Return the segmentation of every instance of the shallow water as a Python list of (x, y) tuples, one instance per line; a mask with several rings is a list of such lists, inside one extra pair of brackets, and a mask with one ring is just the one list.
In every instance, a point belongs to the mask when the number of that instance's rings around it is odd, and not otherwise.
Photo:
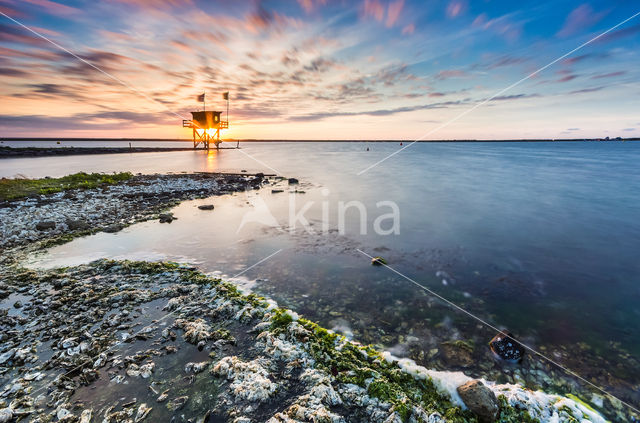
[[(183, 171), (261, 171), (301, 179), (295, 195), (285, 181), (263, 190), (183, 203), (173, 211), (179, 219), (171, 224), (141, 223), (116, 234), (99, 233), (55, 248), (36, 262), (40, 265), (72, 264), (100, 257), (177, 260), (197, 263), (204, 270), (238, 277), (260, 291), (326, 324), (354, 332), (366, 342), (396, 343), (398, 334), (407, 334), (431, 318), (463, 322), (469, 318), (449, 310), (435, 313), (426, 306), (429, 298), (404, 279), (386, 269), (370, 266), (370, 260), (357, 250), (386, 257), (393, 268), (445, 296), (460, 302), (484, 319), (538, 345), (572, 345), (584, 341), (603, 357), (611, 356), (611, 341), (634, 356), (640, 356), (640, 263), (636, 257), (640, 247), (640, 143), (423, 143), (410, 147), (359, 177), (356, 173), (401, 147), (394, 143), (245, 143), (241, 152), (236, 150), (5, 159), (0, 162), (0, 176), (58, 176), (78, 171), (178, 172)], [(400, 234), (380, 235), (373, 230), (375, 219), (391, 210), (376, 203), (391, 200), (400, 210)], [(367, 216), (362, 221), (354, 207), (344, 215), (345, 232), (339, 233), (339, 201), (361, 201)], [(308, 205), (305, 215), (315, 233), (299, 225), (292, 231), (288, 219), (291, 207), (298, 212)], [(452, 334), (473, 330), (477, 322), (453, 323)], [(197, 204), (216, 204), (213, 211), (198, 210)], [(323, 231), (322, 220), (328, 220), (331, 231)], [(283, 189), (285, 193), (271, 194), (271, 188)], [(274, 253), (273, 257), (243, 271)], [(364, 220), (366, 233), (359, 233)]]

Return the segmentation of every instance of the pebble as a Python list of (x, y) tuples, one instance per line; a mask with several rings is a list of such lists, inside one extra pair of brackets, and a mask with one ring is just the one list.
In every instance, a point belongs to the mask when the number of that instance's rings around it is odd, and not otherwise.
[(10, 422), (13, 418), (13, 411), (11, 408), (5, 407), (7, 408), (0, 409), (0, 423), (6, 423)]

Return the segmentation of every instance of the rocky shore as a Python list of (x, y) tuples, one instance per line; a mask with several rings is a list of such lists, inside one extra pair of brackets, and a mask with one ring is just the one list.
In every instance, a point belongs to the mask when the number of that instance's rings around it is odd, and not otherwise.
[[(265, 181), (264, 175), (199, 173), (195, 174), (138, 175), (115, 185), (110, 185), (91, 190), (74, 189), (47, 195), (43, 195), (17, 200), (0, 202), (0, 249), (16, 246), (43, 240), (47, 240), (47, 245), (58, 242), (65, 242), (73, 237), (101, 231), (116, 232), (133, 223), (160, 217), (161, 212), (183, 200), (206, 197), (257, 188)], [(172, 218), (168, 216), (161, 216), (165, 222), (170, 222)]]
[(73, 190), (3, 203), (0, 209), (0, 379), (0, 421), (127, 422), (341, 422), (605, 422), (601, 415), (579, 400), (527, 389), (520, 385), (469, 378), (464, 373), (428, 370), (412, 361), (353, 342), (257, 295), (241, 293), (234, 285), (205, 275), (190, 267), (176, 264), (105, 260), (70, 268), (37, 271), (21, 268), (22, 253), (97, 231), (114, 231), (137, 221), (157, 218), (168, 223), (174, 218), (165, 210), (180, 201), (260, 187), (270, 181), (265, 175), (178, 174), (174, 175), (139, 175), (118, 184), (90, 190)]
[(460, 373), (435, 372), (352, 342), (262, 298), (240, 293), (234, 285), (206, 276), (189, 267), (166, 263), (99, 261), (88, 265), (42, 272), (28, 271), (6, 263), (0, 279), (2, 301), (0, 361), (3, 388), (0, 394), (0, 420), (88, 422), (93, 421), (120, 422), (139, 421), (326, 422), (366, 421), (373, 422), (529, 422), (578, 421), (605, 422), (599, 415), (572, 399), (527, 390), (516, 385), (476, 382)]

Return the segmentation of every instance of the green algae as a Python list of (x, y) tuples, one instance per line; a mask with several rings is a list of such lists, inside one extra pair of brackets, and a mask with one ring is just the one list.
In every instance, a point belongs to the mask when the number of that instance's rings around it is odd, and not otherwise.
[[(306, 347), (316, 361), (316, 366), (334, 376), (338, 383), (354, 384), (366, 389), (369, 396), (390, 404), (404, 422), (411, 417), (413, 406), (421, 406), (427, 413), (438, 412), (451, 423), (473, 423), (479, 421), (476, 415), (451, 403), (450, 399), (439, 391), (430, 379), (420, 380), (400, 369), (396, 362), (388, 363), (380, 353), (370, 346), (361, 346), (347, 342), (336, 346), (345, 338), (301, 317), (297, 322), (311, 333), (311, 337), (305, 341)], [(505, 398), (500, 397), (501, 411), (499, 421), (506, 423), (539, 423), (539, 420), (532, 418), (527, 410), (517, 409), (509, 405)], [(276, 333), (283, 333), (294, 320), (292, 316), (286, 309), (276, 309), (271, 319), (271, 329)], [(473, 348), (473, 344), (462, 341), (453, 341), (456, 345), (466, 348)]]
[(210, 333), (212, 341), (225, 340), (226, 340), (232, 343), (236, 343), (236, 339), (232, 336), (231, 332), (225, 329), (218, 329)]
[(527, 410), (523, 410), (514, 408), (509, 405), (507, 399), (502, 394), (497, 398), (500, 405), (500, 412), (499, 416), (498, 421), (502, 423), (540, 423), (539, 419), (533, 418)]
[(475, 347), (474, 343), (472, 341), (458, 340), (452, 340), (450, 341), (446, 341), (441, 344), (444, 345), (449, 345), (472, 352), (474, 351)]
[(577, 396), (573, 394), (569, 393), (568, 392), (565, 396), (580, 404), (589, 410), (595, 413), (599, 413), (598, 412), (595, 408), (585, 401), (581, 399)]
[(293, 322), (292, 316), (283, 309), (277, 309), (274, 315), (271, 319), (271, 329), (276, 333), (280, 333), (284, 331), (289, 324)]
[[(336, 349), (336, 341), (344, 340), (341, 336), (329, 331), (306, 319), (299, 319), (298, 322), (313, 335), (306, 343), (310, 352), (316, 361), (318, 367), (333, 375), (339, 383), (351, 383), (366, 389), (370, 396), (391, 404), (403, 421), (407, 421), (411, 414), (414, 406), (420, 406), (427, 412), (439, 412), (452, 422), (477, 422), (476, 418), (472, 413), (452, 404), (448, 398), (441, 394), (431, 380), (418, 380), (400, 369), (396, 363), (387, 363), (380, 353), (369, 347), (362, 347), (347, 342)], [(290, 323), (289, 318), (283, 317), (289, 313), (279, 310), (273, 320), (277, 327)]]
[(72, 241), (73, 239), (94, 234), (98, 232), (98, 229), (86, 229), (88, 230), (83, 230), (67, 233), (57, 236), (43, 240), (39, 244), (40, 249), (46, 249), (67, 243)]
[(110, 174), (80, 172), (59, 178), (23, 179), (0, 179), (0, 200), (13, 200), (26, 197), (49, 194), (72, 189), (89, 189), (96, 188), (103, 185), (113, 185), (128, 180), (134, 176), (129, 172), (125, 172)]

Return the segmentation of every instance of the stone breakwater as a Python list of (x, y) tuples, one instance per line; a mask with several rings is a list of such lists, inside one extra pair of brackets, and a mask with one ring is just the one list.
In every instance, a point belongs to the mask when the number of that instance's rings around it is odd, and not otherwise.
[(29, 157), (57, 156), (76, 155), (110, 154), (129, 153), (163, 152), (186, 151), (193, 151), (193, 148), (179, 147), (88, 147), (53, 147), (49, 148), (35, 147), (6, 147), (0, 146), (0, 158)]
[[(471, 400), (458, 388), (472, 380), (460, 373), (435, 372), (348, 340), (258, 296), (241, 294), (234, 285), (203, 275), (192, 268), (175, 264), (102, 260), (83, 266), (45, 271), (25, 270), (7, 263), (0, 273), (0, 295), (2, 299), (0, 359), (0, 422), (22, 419), (34, 422), (59, 421), (72, 422), (213, 421), (248, 422), (469, 422), (490, 421), (471, 410)], [(495, 422), (604, 422), (603, 418), (579, 402), (551, 394), (530, 391), (516, 385), (498, 385), (487, 382), (482, 384), (497, 403)]]
[(200, 173), (196, 174), (139, 175), (121, 183), (91, 190), (77, 189), (46, 195), (0, 203), (0, 249), (22, 245), (46, 239), (51, 240), (58, 236), (64, 236), (58, 241), (62, 242), (76, 235), (82, 235), (99, 231), (115, 232), (133, 223), (158, 217), (159, 213), (183, 200), (201, 198), (260, 187), (265, 180), (262, 175), (244, 175)]

